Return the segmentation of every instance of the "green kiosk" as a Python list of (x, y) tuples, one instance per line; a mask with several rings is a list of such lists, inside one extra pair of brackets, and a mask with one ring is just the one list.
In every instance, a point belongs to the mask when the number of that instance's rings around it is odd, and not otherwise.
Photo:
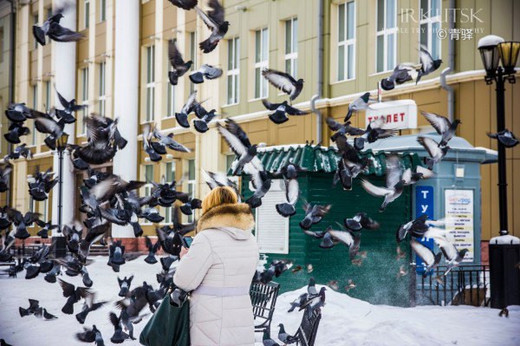
[[(296, 163), (308, 171), (299, 174), (300, 198), (296, 206), (297, 213), (289, 218), (283, 218), (276, 212), (275, 205), (286, 201), (283, 181), (279, 179), (273, 180), (271, 188), (262, 201), (262, 206), (255, 209), (256, 219), (255, 233), (261, 252), (269, 262), (275, 259), (291, 259), (294, 263), (293, 269), (302, 269), (287, 272), (275, 280), (280, 283), (282, 292), (296, 289), (306, 285), (310, 277), (314, 277), (319, 284), (327, 284), (354, 297), (376, 304), (385, 304), (397, 306), (409, 306), (415, 303), (414, 295), (417, 281), (415, 270), (410, 264), (415, 262), (408, 242), (397, 244), (395, 234), (398, 227), (419, 215), (425, 213), (435, 219), (448, 218), (456, 228), (457, 245), (468, 247), (471, 263), (480, 263), (480, 164), (496, 162), (496, 154), (484, 148), (475, 148), (462, 138), (456, 137), (449, 142), (451, 149), (445, 159), (435, 167), (435, 177), (419, 182), (416, 186), (406, 187), (402, 195), (382, 212), (378, 211), (383, 199), (370, 196), (360, 185), (360, 177), (376, 185), (385, 185), (385, 158), (388, 153), (398, 154), (404, 168), (420, 166), (427, 153), (417, 141), (417, 134), (384, 139), (367, 146), (361, 155), (368, 157), (370, 163), (366, 171), (355, 180), (351, 191), (344, 190), (340, 183), (334, 186), (333, 177), (337, 167), (338, 154), (335, 148), (306, 145), (292, 145), (260, 148), (258, 156), (268, 173), (275, 173), (288, 162)], [(332, 208), (320, 223), (312, 226), (312, 231), (319, 231), (343, 223), (344, 218), (353, 216), (362, 210), (381, 224), (379, 230), (363, 230), (361, 236), (361, 248), (357, 260), (352, 262), (349, 257), (348, 248), (340, 244), (332, 249), (319, 248), (320, 241), (305, 234), (298, 225), (304, 216), (303, 205), (305, 201), (315, 204), (331, 204)], [(241, 185), (242, 193), (245, 199), (253, 193), (249, 177), (243, 176)], [(437, 140), (438, 135), (424, 134)], [(465, 215), (461, 214), (461, 202), (464, 207)]]

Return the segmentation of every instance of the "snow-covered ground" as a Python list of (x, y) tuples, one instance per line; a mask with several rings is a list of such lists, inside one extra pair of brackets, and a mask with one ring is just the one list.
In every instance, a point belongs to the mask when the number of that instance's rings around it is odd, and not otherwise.
[[(316, 346), (327, 345), (451, 345), (520, 345), (520, 306), (510, 307), (509, 318), (500, 318), (496, 309), (468, 307), (432, 307), (400, 308), (374, 305), (352, 298), (345, 294), (336, 292), (329, 288), (316, 342)], [(34, 280), (25, 280), (23, 271), (16, 280), (2, 275), (0, 279), (0, 337), (15, 346), (36, 345), (83, 345), (75, 340), (75, 333), (84, 330), (74, 317), (61, 313), (61, 309), (65, 301), (59, 285), (45, 282), (42, 275)], [(111, 301), (102, 308), (89, 314), (85, 326), (91, 327), (94, 323), (102, 333), (107, 346), (113, 330), (108, 319), (109, 311), (117, 311), (113, 303), (120, 298), (116, 295), (119, 290), (116, 277), (135, 275), (132, 288), (146, 281), (157, 287), (155, 274), (160, 271), (160, 264), (148, 265), (141, 257), (122, 266), (120, 273), (115, 273), (106, 264), (106, 257), (97, 257), (89, 267), (89, 271), (94, 282), (93, 290), (97, 292), (97, 299)], [(278, 334), (278, 323), (283, 322), (287, 332), (292, 333), (296, 331), (301, 319), (301, 312), (286, 313), (290, 302), (304, 292), (305, 288), (280, 295), (272, 326), (272, 337)], [(46, 321), (40, 320), (34, 316), (20, 317), (18, 307), (28, 307), (28, 298), (38, 299), (49, 312), (58, 316), (58, 320)], [(68, 282), (81, 285), (80, 278), (61, 277)], [(146, 322), (141, 322), (135, 326), (135, 335), (138, 336)], [(125, 345), (138, 345), (138, 341), (125, 341)], [(75, 313), (80, 311), (82, 305), (78, 303), (75, 307)]]

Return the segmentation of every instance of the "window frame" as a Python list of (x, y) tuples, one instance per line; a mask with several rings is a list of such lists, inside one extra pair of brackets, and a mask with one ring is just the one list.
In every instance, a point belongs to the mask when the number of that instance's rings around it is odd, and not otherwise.
[(100, 11), (99, 22), (101, 23), (105, 21), (106, 21), (106, 9), (107, 5), (106, 0), (99, 0), (99, 13)]
[(145, 123), (149, 123), (155, 121), (155, 46), (153, 43), (152, 45), (146, 46), (145, 49), (146, 64), (145, 77), (146, 82), (145, 87)]
[(81, 99), (81, 103), (82, 105), (86, 105), (88, 107), (83, 108), (82, 112), (83, 114), (81, 126), (81, 131), (80, 135), (85, 135), (86, 133), (86, 124), (85, 119), (88, 115), (89, 93), (89, 82), (90, 84), (89, 75), (89, 66), (87, 66), (80, 69), (81, 73), (81, 81), (82, 85), (81, 92), (82, 90)]
[[(38, 85), (37, 83), (32, 85), (32, 103), (33, 109), (37, 110), (38, 108), (38, 94), (39, 90)], [(38, 143), (38, 133), (36, 129), (35, 123), (36, 122), (32, 121), (31, 138), (31, 146), (36, 146)]]
[[(356, 14), (357, 8), (355, 0), (347, 1), (338, 5), (338, 30), (336, 59), (337, 66), (336, 81), (341, 82), (350, 81), (356, 79), (356, 52), (357, 54), (356, 39), (357, 32), (356, 23)], [(353, 4), (353, 9), (354, 13), (353, 18), (353, 38), (348, 39), (348, 26), (349, 22), (348, 15), (348, 4)], [(344, 30), (344, 40), (340, 42), (340, 20), (341, 6), (344, 6), (344, 17), (345, 21)], [(343, 61), (344, 65), (343, 75), (340, 79), (340, 47), (344, 47), (344, 57)], [(353, 47), (352, 65), (353, 65), (351, 77), (349, 79), (349, 64), (350, 62), (348, 52), (349, 46)]]
[[(396, 67), (388, 65), (395, 65), (397, 61), (397, 47), (398, 49), (397, 40), (398, 28), (397, 21), (398, 17), (397, 10), (397, 4), (398, 0), (378, 0), (376, 2), (376, 16), (375, 27), (376, 35), (375, 47), (376, 51), (375, 58), (375, 68), (376, 74), (381, 73), (386, 73), (391, 71)], [(394, 17), (395, 26), (391, 28), (387, 28), (387, 2), (392, 1), (394, 2), (394, 9), (395, 19)], [(383, 36), (383, 68), (380, 72), (378, 69), (378, 57), (379, 53), (377, 44), (379, 36)], [(393, 64), (389, 64), (388, 57), (388, 38), (390, 35), (394, 35), (394, 49)], [(378, 5), (379, 1), (383, 1), (383, 27), (379, 32), (377, 27), (379, 14)]]
[(44, 82), (45, 84), (45, 108), (46, 112), (49, 112), (51, 107), (50, 105), (51, 103), (51, 94), (50, 81), (48, 80)]
[[(228, 48), (228, 67), (226, 73), (226, 106), (235, 105), (240, 102), (240, 40), (239, 36), (236, 36), (227, 40)], [(231, 92), (232, 94), (230, 98), (229, 90), (230, 76), (232, 83)], [(229, 102), (232, 97), (235, 102)], [(230, 53), (232, 53), (232, 57), (230, 57)]]
[[(190, 69), (191, 70), (195, 69), (197, 65), (197, 36), (196, 32), (189, 32), (189, 36), (190, 54), (190, 60), (192, 61), (192, 65)], [(194, 92), (195, 90), (195, 83), (190, 83), (190, 94)]]
[[(438, 11), (436, 16), (429, 16), (425, 18), (423, 17), (421, 9), (421, 1), (419, 1), (419, 11), (420, 15), (419, 26), (419, 50), (422, 44), (421, 40), (422, 32), (421, 26), (426, 25), (426, 37), (427, 43), (424, 45), (432, 55), (433, 59), (440, 59), (442, 55), (442, 41), (438, 36), (433, 34), (433, 25), (438, 23), (439, 27), (438, 30), (442, 30), (442, 20), (441, 16), (442, 12), (442, 0), (427, 0), (428, 12), (429, 14), (432, 9), (432, 1), (438, 1)], [(438, 43), (438, 54), (434, 56), (433, 49), (433, 37), (435, 37)]]
[[(295, 16), (291, 18), (284, 21), (285, 36), (284, 57), (284, 71), (289, 74), (296, 78), (297, 74), (298, 44), (298, 17)], [(287, 26), (290, 22), (291, 32), (290, 42), (291, 51), (287, 53)], [(287, 72), (287, 61), (290, 61), (291, 70)], [(295, 35), (295, 26), (296, 28), (296, 38)]]
[[(155, 180), (154, 179), (155, 169), (154, 164), (144, 164), (142, 169), (143, 179), (146, 183), (144, 184), (142, 188), (143, 193), (143, 197), (146, 197), (151, 195), (151, 191), (154, 185), (150, 182)], [(144, 218), (143, 218), (141, 222), (142, 225), (152, 225), (152, 222)], [(147, 172), (147, 168), (149, 167), (151, 168), (152, 176), (148, 178)], [(150, 179), (150, 181), (147, 180)]]
[(83, 5), (83, 27), (84, 29), (88, 29), (90, 25), (90, 0), (84, 0)]
[(106, 61), (102, 61), (104, 62), (99, 63), (99, 93), (98, 97), (99, 105), (98, 111), (100, 116), (106, 116)]
[[(254, 39), (255, 44), (254, 51), (254, 96), (253, 100), (257, 100), (264, 99), (269, 97), (269, 85), (266, 79), (262, 75), (262, 69), (268, 68), (269, 62), (269, 31), (268, 27), (264, 27), (254, 31), (255, 38)], [(257, 40), (260, 39), (260, 52), (257, 51)], [(263, 35), (264, 31), (266, 36), (265, 42), (267, 47), (264, 47), (263, 41), (264, 43)], [(258, 89), (259, 93), (257, 95), (257, 81), (258, 83)], [(257, 56), (260, 56), (260, 60), (257, 61)], [(262, 60), (264, 56), (265, 54), (265, 60)], [(265, 96), (263, 92), (263, 91), (265, 91)], [(256, 35), (259, 34), (259, 37)]]

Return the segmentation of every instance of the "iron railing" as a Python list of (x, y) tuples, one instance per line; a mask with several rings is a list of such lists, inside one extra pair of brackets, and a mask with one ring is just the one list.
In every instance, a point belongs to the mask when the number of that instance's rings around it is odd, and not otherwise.
[(415, 301), (417, 305), (431, 304), (436, 305), (461, 305), (484, 306), (489, 306), (490, 300), (490, 290), (489, 269), (489, 265), (463, 265), (449, 270), (447, 266), (440, 266), (436, 268), (432, 274), (425, 277), (417, 274), (416, 281)]

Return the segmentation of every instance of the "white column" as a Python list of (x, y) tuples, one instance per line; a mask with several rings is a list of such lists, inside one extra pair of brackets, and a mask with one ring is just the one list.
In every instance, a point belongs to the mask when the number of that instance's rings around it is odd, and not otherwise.
[[(137, 176), (137, 152), (138, 118), (138, 99), (139, 63), (140, 49), (139, 26), (140, 20), (139, 16), (140, 0), (115, 0), (115, 62), (114, 115), (119, 118), (118, 128), (124, 138), (128, 140), (126, 147), (117, 153), (113, 161), (113, 173), (119, 175), (126, 180), (135, 180)], [(130, 226), (123, 227), (112, 225), (112, 237), (133, 237), (133, 232)]]
[[(68, 100), (76, 98), (76, 42), (70, 42), (64, 43), (58, 42), (53, 42), (52, 60), (56, 89)], [(67, 151), (64, 154), (63, 164), (62, 207), (62, 224), (66, 224), (73, 221), (76, 207), (75, 204), (75, 198), (77, 190), (75, 184), (74, 170)], [(75, 2), (67, 2), (68, 5), (60, 24), (72, 30), (77, 31), (76, 18), (76, 7)], [(59, 187), (57, 186), (53, 189), (52, 212), (52, 218), (53, 224), (58, 224), (58, 211)], [(69, 136), (68, 143), (75, 143), (75, 124), (66, 124), (65, 131)], [(59, 165), (59, 161), (57, 153), (53, 157), (53, 163), (54, 171), (58, 173)], [(64, 0), (53, 0), (53, 9), (57, 8), (64, 5)], [(61, 108), (56, 94), (55, 96), (55, 107)], [(54, 230), (53, 236), (57, 234)]]

